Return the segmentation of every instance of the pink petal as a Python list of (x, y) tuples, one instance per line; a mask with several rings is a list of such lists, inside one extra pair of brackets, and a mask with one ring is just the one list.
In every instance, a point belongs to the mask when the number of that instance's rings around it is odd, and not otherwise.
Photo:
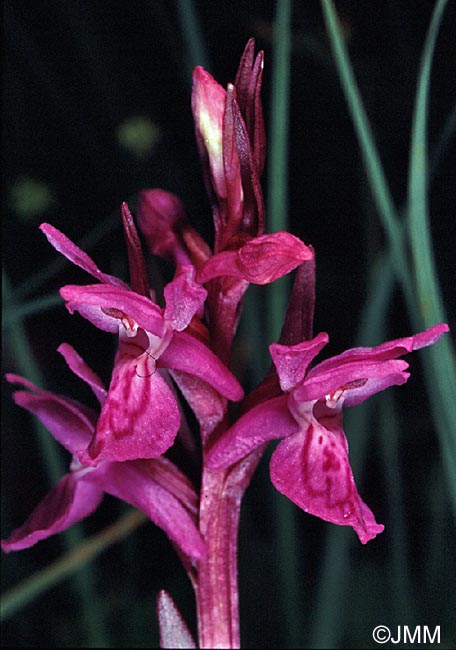
[(161, 455), (172, 445), (180, 425), (180, 417), (175, 398), (171, 390), (156, 368), (154, 359), (150, 357), (146, 351), (138, 358), (120, 354), (115, 364), (107, 397), (101, 412), (93, 439), (87, 449), (77, 454), (83, 464), (95, 466), (102, 460), (121, 461), (143, 458), (154, 458)]
[(32, 392), (16, 391), (13, 396), (15, 403), (33, 413), (52, 434), (57, 441), (73, 454), (80, 449), (88, 444), (93, 432), (97, 416), (91, 409), (75, 401), (41, 389), (35, 386), (27, 380), (16, 375), (6, 374), (8, 382), (21, 384)]
[(389, 355), (385, 358), (394, 358), (415, 350), (435, 344), (441, 337), (445, 333), (449, 331), (448, 325), (444, 323), (440, 323), (429, 328), (424, 331), (412, 336), (394, 340), (382, 344), (371, 349), (377, 354)]
[[(381, 390), (395, 384), (401, 384), (407, 381), (409, 374), (404, 372), (408, 367), (407, 361), (399, 360), (383, 360), (364, 358), (360, 361), (352, 360), (321, 372), (321, 367), (325, 362), (310, 370), (303, 384), (294, 391), (294, 398), (299, 402), (307, 402), (319, 399), (338, 390), (350, 390), (352, 384), (356, 388), (364, 386), (366, 397), (373, 394), (373, 387), (377, 386)], [(370, 380), (374, 380), (374, 383), (366, 384)], [(361, 390), (358, 395), (363, 395)]]
[[(115, 334), (119, 334), (119, 327), (120, 323), (118, 319), (116, 319), (102, 311), (101, 307), (98, 304), (94, 305), (90, 305), (80, 302), (79, 294), (75, 300), (68, 300), (65, 305), (71, 315), (76, 311), (78, 311), (80, 315), (91, 323), (100, 330)], [(69, 287), (63, 287), (60, 291), (63, 298), (62, 291)], [(69, 292), (65, 295), (71, 295)]]
[(182, 331), (188, 326), (194, 315), (202, 310), (208, 292), (199, 284), (194, 281), (194, 270), (193, 266), (182, 266), (178, 270), (173, 280), (165, 286), (164, 293), (166, 304), (164, 315), (165, 319), (169, 321), (174, 329), (178, 331)]
[(389, 374), (384, 377), (379, 378), (379, 377), (373, 379), (369, 378), (366, 382), (357, 386), (357, 382), (353, 382), (352, 386), (346, 387), (343, 405), (347, 407), (354, 406), (361, 403), (371, 396), (386, 389), (394, 385), (401, 385), (407, 382), (410, 375), (407, 371), (394, 374)]
[(236, 401), (242, 399), (244, 393), (242, 388), (236, 379), (214, 353), (196, 338), (184, 332), (174, 332), (172, 340), (167, 349), (163, 352), (158, 361), (159, 367), (164, 367), (189, 373), (200, 378), (209, 384), (221, 394), (231, 400)]
[(62, 531), (91, 514), (98, 506), (102, 499), (103, 493), (99, 487), (85, 480), (80, 472), (74, 472), (64, 476), (38, 506), (24, 524), (13, 533), (8, 539), (1, 542), (2, 549), (6, 552), (28, 548), (40, 541)]
[(446, 324), (438, 324), (414, 336), (407, 337), (386, 342), (373, 348), (367, 347), (361, 347), (350, 349), (338, 355), (324, 361), (311, 370), (309, 376), (326, 372), (339, 367), (346, 363), (368, 361), (385, 361), (394, 359), (407, 353), (433, 344), (446, 332), (450, 330)]
[(327, 521), (341, 525), (352, 525), (363, 545), (382, 531), (384, 527), (376, 523), (374, 516), (358, 495), (348, 459), (348, 446), (343, 432), (339, 424), (329, 429), (321, 425), (317, 420), (313, 419), (312, 423), (280, 442), (272, 456), (270, 466), (271, 479), (276, 489), (305, 511)]
[(193, 558), (201, 558), (205, 552), (205, 546), (197, 527), (195, 517), (191, 515), (178, 498), (155, 480), (154, 471), (158, 471), (154, 466), (155, 461), (140, 460), (132, 462), (116, 463), (104, 463), (92, 473), (91, 478), (104, 491), (130, 504), (144, 512), (153, 522), (165, 531), (169, 538), (173, 541), (189, 556)]
[[(76, 309), (85, 317), (91, 316), (89, 320), (105, 331), (118, 331), (119, 323), (119, 317), (109, 316), (101, 308), (116, 310), (123, 313), (129, 319), (136, 322), (140, 327), (157, 336), (163, 335), (164, 322), (160, 308), (147, 297), (137, 294), (130, 290), (108, 285), (90, 285), (86, 286), (68, 285), (60, 289), (60, 294), (67, 302), (67, 308), (72, 314)], [(91, 319), (93, 314), (98, 314), (98, 324)]]
[(292, 435), (297, 432), (299, 428), (297, 423), (290, 413), (287, 406), (288, 396), (283, 395), (255, 406), (242, 416), (231, 428), (227, 430), (208, 452), (206, 460), (207, 466), (216, 469), (230, 466), (267, 441)]
[(129, 288), (123, 281), (113, 276), (101, 272), (91, 258), (60, 231), (49, 224), (43, 223), (40, 228), (50, 243), (55, 249), (66, 257), (74, 264), (81, 268), (101, 282), (125, 288)]
[(435, 343), (448, 329), (448, 325), (440, 324), (432, 327), (418, 335), (387, 342), (373, 348), (355, 348), (348, 350), (317, 365), (309, 371), (303, 385), (294, 391), (294, 397), (297, 401), (304, 402), (323, 398), (324, 396), (339, 390), (345, 391), (346, 401), (347, 406), (358, 404), (371, 395), (392, 385), (405, 384), (410, 374), (405, 372), (409, 365), (403, 360), (394, 360), (399, 356), (420, 348)]
[(239, 278), (255, 284), (267, 284), (287, 274), (303, 262), (313, 258), (313, 251), (297, 238), (287, 232), (278, 232), (253, 238), (237, 250), (222, 251), (210, 258), (206, 264), (198, 270), (197, 277), (198, 282), (204, 283), (216, 277), (223, 276), (230, 276)]
[(67, 364), (74, 374), (76, 375), (88, 384), (97, 398), (101, 406), (102, 406), (106, 398), (107, 391), (100, 378), (96, 374), (84, 361), (72, 346), (67, 343), (63, 343), (56, 349), (64, 358)]
[(160, 648), (171, 649), (191, 649), (196, 647), (190, 632), (175, 604), (170, 595), (166, 591), (162, 590), (158, 593), (157, 604), (157, 610), (159, 622), (160, 638)]
[(201, 156), (205, 151), (208, 158), (212, 180), (216, 191), (219, 198), (226, 198), (226, 189), (223, 156), (223, 118), (225, 110), (226, 92), (214, 79), (211, 75), (198, 65), (194, 70), (193, 75), (192, 108), (198, 145)]
[(283, 391), (288, 391), (292, 389), (304, 379), (308, 366), (313, 359), (328, 342), (330, 337), (325, 333), (321, 333), (313, 339), (293, 346), (289, 346), (277, 344), (271, 344), (269, 348), (271, 355), (279, 377), (280, 385)]

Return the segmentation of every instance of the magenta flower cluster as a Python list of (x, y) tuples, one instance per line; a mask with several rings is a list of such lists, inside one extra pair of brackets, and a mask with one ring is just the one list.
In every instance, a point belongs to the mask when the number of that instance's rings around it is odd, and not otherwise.
[[(236, 476), (241, 494), (268, 440), (281, 439), (271, 458), (270, 473), (274, 486), (305, 511), (332, 523), (351, 526), (364, 544), (384, 529), (358, 494), (349, 461), (348, 446), (342, 423), (343, 408), (356, 405), (389, 386), (404, 384), (409, 376), (403, 355), (436, 342), (449, 327), (442, 323), (414, 336), (399, 339), (371, 348), (355, 348), (315, 364), (314, 360), (329, 340), (325, 332), (313, 337), (312, 326), (315, 295), (315, 264), (313, 249), (288, 232), (264, 233), (264, 209), (260, 179), (265, 159), (265, 137), (260, 94), (263, 69), (263, 53), (254, 55), (254, 42), (247, 43), (234, 83), (224, 89), (200, 66), (194, 70), (192, 105), (198, 150), (214, 220), (214, 244), (212, 250), (189, 222), (179, 198), (162, 189), (141, 191), (135, 214), (140, 233), (126, 203), (121, 209), (130, 270), (130, 285), (101, 271), (92, 259), (52, 225), (42, 224), (41, 229), (53, 247), (97, 281), (85, 286), (64, 286), (60, 292), (70, 314), (76, 312), (102, 330), (118, 336), (118, 348), (108, 388), (69, 344), (64, 343), (58, 349), (71, 371), (90, 386), (100, 404), (97, 411), (69, 398), (43, 390), (21, 377), (9, 373), (7, 380), (21, 387), (14, 394), (15, 402), (38, 417), (51, 433), (72, 455), (70, 470), (39, 505), (26, 522), (1, 544), (4, 551), (25, 549), (92, 514), (106, 492), (142, 510), (152, 522), (161, 527), (196, 568), (192, 577), (199, 590), (201, 620), (211, 575), (205, 564), (211, 553), (211, 527), (204, 515), (216, 498), (214, 477)], [(249, 284), (267, 285), (296, 269), (295, 281), (280, 340), (269, 347), (273, 365), (261, 385), (247, 396), (230, 369), (232, 344), (241, 314), (243, 296)], [(181, 469), (165, 455), (172, 445), (185, 445), (188, 434), (181, 405), (185, 399), (198, 420), (202, 447), (202, 486), (194, 486)], [(152, 290), (140, 237), (151, 253), (174, 263), (175, 273), (158, 302)], [(241, 402), (233, 421), (229, 402)], [(219, 638), (216, 631), (201, 642), (204, 646)], [(198, 566), (206, 577), (199, 583)], [(226, 643), (236, 645), (234, 635)]]

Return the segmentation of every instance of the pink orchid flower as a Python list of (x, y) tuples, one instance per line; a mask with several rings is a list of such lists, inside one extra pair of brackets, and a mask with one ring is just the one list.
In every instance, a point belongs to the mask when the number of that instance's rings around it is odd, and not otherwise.
[(192, 266), (180, 266), (173, 280), (164, 289), (166, 305), (164, 310), (151, 299), (139, 240), (127, 206), (123, 204), (122, 209), (129, 255), (132, 290), (120, 280), (101, 272), (92, 260), (63, 234), (48, 224), (42, 224), (41, 229), (54, 247), (71, 261), (95, 277), (101, 284), (85, 286), (64, 286), (60, 292), (70, 313), (77, 311), (101, 330), (119, 334), (119, 347), (108, 392), (90, 444), (77, 455), (84, 465), (95, 465), (102, 460), (119, 461), (154, 458), (162, 454), (172, 445), (180, 425), (179, 408), (165, 369), (175, 370), (198, 377), (227, 399), (238, 400), (243, 396), (242, 388), (234, 377), (209, 348), (196, 336), (191, 333), (190, 323), (201, 312), (207, 291), (193, 280), (194, 271)]
[[(163, 529), (185, 554), (195, 559), (204, 556), (205, 546), (196, 526), (197, 510), (197, 495), (187, 478), (166, 458), (122, 462), (102, 461), (95, 467), (82, 466), (77, 457), (78, 451), (89, 444), (96, 426), (98, 413), (74, 400), (40, 389), (24, 378), (11, 374), (6, 377), (10, 382), (22, 385), (26, 389), (14, 392), (15, 402), (35, 415), (52, 434), (73, 456), (69, 473), (64, 476), (38, 506), (23, 525), (13, 532), (9, 539), (1, 541), (2, 549), (6, 552), (28, 548), (40, 541), (62, 531), (91, 514), (99, 505), (105, 493), (115, 496), (144, 512), (150, 520)], [(71, 370), (90, 386), (102, 406), (106, 400), (107, 391), (98, 377), (85, 363), (70, 345), (62, 344), (59, 348)]]
[(283, 438), (272, 455), (270, 467), (271, 480), (277, 489), (305, 511), (333, 523), (352, 526), (363, 544), (375, 537), (384, 527), (376, 523), (374, 516), (358, 494), (348, 459), (348, 446), (342, 425), (342, 407), (359, 404), (370, 396), (391, 386), (405, 383), (409, 376), (407, 363), (398, 357), (436, 342), (449, 328), (444, 324), (438, 324), (417, 335), (388, 342), (373, 348), (354, 348), (309, 368), (311, 361), (329, 341), (327, 333), (321, 333), (311, 340), (291, 346), (272, 344), (270, 350), (283, 394), (267, 400), (249, 409), (214, 445), (207, 455), (207, 465), (214, 468), (228, 467), (268, 440)]

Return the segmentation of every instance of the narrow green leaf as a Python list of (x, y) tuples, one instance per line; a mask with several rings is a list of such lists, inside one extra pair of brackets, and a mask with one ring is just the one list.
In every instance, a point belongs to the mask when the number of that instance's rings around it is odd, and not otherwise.
[[(404, 295), (413, 327), (417, 331), (423, 328), (423, 317), (426, 325), (444, 321), (444, 314), (439, 292), (432, 256), (426, 205), (426, 163), (425, 134), (426, 116), (423, 112), (427, 102), (431, 59), (438, 27), (446, 0), (439, 0), (436, 6), (424, 51), (418, 88), (413, 131), (409, 186), (409, 205), (413, 204), (413, 227), (410, 216), (412, 209), (407, 209), (412, 248), (414, 252), (414, 272), (417, 282), (420, 306), (417, 301), (412, 281), (412, 272), (407, 261), (404, 232), (392, 201), (385, 176), (357, 86), (332, 0), (321, 0), (329, 37), (340, 79), (360, 145), (366, 170), (376, 205), (387, 235), (395, 271), (404, 291)], [(436, 427), (442, 444), (443, 458), (453, 502), (456, 508), (456, 439), (454, 423), (456, 419), (456, 374), (454, 357), (448, 337), (444, 337), (438, 344), (421, 353), (425, 369), (426, 383)], [(418, 217), (414, 212), (418, 206)]]
[(419, 299), (419, 306), (425, 323), (429, 326), (435, 323), (444, 321), (446, 317), (438, 282), (432, 247), (429, 221), (427, 168), (428, 170), (427, 134), (428, 104), (432, 58), (439, 28), (445, 6), (447, 0), (439, 0), (435, 8), (423, 51), (419, 74), (413, 118), (409, 165), (408, 188), (408, 208), (407, 212), (411, 247), (414, 263), (414, 269)]
[(74, 574), (113, 544), (123, 539), (146, 520), (145, 515), (137, 510), (130, 510), (122, 516), (116, 522), (97, 534), (83, 541), (76, 547), (71, 550), (58, 560), (41, 570), (3, 594), (1, 602), (1, 620), (4, 622), (25, 606), (53, 587)]
[[(419, 71), (412, 127), (409, 167), (408, 200), (407, 209), (408, 231), (412, 253), (413, 267), (419, 301), (419, 311), (426, 327), (447, 320), (440, 289), (432, 246), (428, 199), (428, 160), (427, 137), (428, 106), (432, 60), (437, 37), (447, 0), (439, 0), (435, 6), (430, 25), (425, 42)], [(443, 460), (454, 504), (456, 504), (456, 368), (454, 353), (448, 336), (442, 339), (437, 345), (422, 352), (427, 384), (430, 393), (434, 419), (441, 442), (443, 453)]]
[(5, 313), (2, 322), (2, 330), (5, 331), (9, 328), (16, 325), (17, 321), (21, 321), (28, 317), (44, 312), (56, 306), (62, 306), (62, 299), (57, 293), (53, 293), (46, 296), (39, 297), (17, 305), (13, 309), (9, 309)]
[(205, 42), (203, 36), (201, 23), (199, 19), (194, 0), (177, 0), (177, 8), (183, 41), (185, 54), (184, 65), (189, 83), (191, 83), (193, 68), (198, 65), (203, 66), (206, 70), (210, 70), (210, 63)]
[[(44, 388), (44, 378), (32, 352), (25, 328), (21, 320), (16, 320), (15, 326), (9, 330), (8, 343), (17, 371), (25, 376), (36, 385)], [(65, 473), (66, 469), (59, 451), (59, 446), (45, 429), (37, 423), (36, 427), (37, 435), (42, 456), (45, 460), (50, 484), (55, 484), (61, 477)], [(14, 313), (18, 314), (21, 308), (16, 306), (6, 271), (3, 269), (2, 281), (3, 308), (6, 314)]]
[[(274, 39), (272, 77), (271, 86), (268, 163), (267, 223), (269, 231), (274, 232), (287, 229), (288, 217), (288, 169), (289, 123), (290, 74), (290, 50), (291, 34), (290, 30), (291, 8), (291, 0), (278, 0), (276, 6), (276, 13), (274, 29)], [(279, 337), (288, 299), (288, 284), (287, 279), (281, 279), (269, 287), (269, 310), (268, 337), (269, 341), (275, 341)]]
[[(273, 60), (271, 88), (268, 163), (267, 221), (269, 231), (273, 232), (287, 229), (288, 217), (288, 165), (289, 131), (291, 15), (291, 0), (277, 0), (274, 27)], [(299, 539), (297, 531), (297, 513), (294, 505), (279, 496), (274, 500), (278, 539), (279, 555), (282, 563), (281, 570), (282, 585), (281, 592), (287, 595), (282, 616), (285, 623), (286, 645), (291, 648), (302, 646), (305, 630), (303, 625), (302, 596), (300, 586), (301, 582), (297, 578), (301, 573), (299, 558)], [(268, 287), (268, 341), (276, 341), (279, 337), (287, 304), (289, 292), (288, 278), (282, 278)]]
[(355, 129), (359, 144), (365, 169), (377, 210), (385, 230), (392, 253), (395, 271), (401, 283), (410, 314), (415, 311), (415, 299), (405, 251), (404, 239), (397, 213), (368, 119), (361, 97), (345, 44), (338, 18), (332, 0), (321, 0), (322, 7), (328, 35), (335, 62), (344, 94)]

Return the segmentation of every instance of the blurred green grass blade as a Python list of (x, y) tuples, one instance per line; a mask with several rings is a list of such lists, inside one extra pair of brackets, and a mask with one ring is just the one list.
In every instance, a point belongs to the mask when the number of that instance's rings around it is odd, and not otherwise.
[(192, 73), (195, 66), (199, 65), (203, 67), (207, 70), (210, 70), (210, 63), (205, 42), (203, 36), (201, 22), (200, 22), (194, 0), (177, 0), (177, 10), (184, 46), (185, 56), (184, 65), (186, 69), (186, 75), (190, 84), (192, 79)]
[[(438, 33), (447, 0), (439, 0), (435, 6), (430, 25), (426, 38), (419, 72), (413, 118), (410, 153), (407, 214), (408, 230), (412, 254), (414, 275), (418, 294), (420, 313), (426, 327), (447, 320), (439, 285), (432, 246), (429, 218), (428, 199), (428, 162), (427, 139), (428, 105), (432, 59)], [(449, 336), (444, 336), (438, 344), (422, 352), (428, 390), (431, 395), (431, 403), (436, 427), (442, 443), (443, 459), (454, 504), (456, 504), (456, 363)]]
[[(288, 221), (287, 215), (289, 125), (291, 16), (292, 9), (291, 0), (277, 0), (274, 27), (273, 55), (271, 81), (270, 113), (268, 159), (267, 228), (272, 232), (287, 229)], [(281, 593), (285, 595), (282, 601), (285, 638), (286, 646), (290, 648), (301, 647), (305, 636), (301, 589), (301, 582), (298, 578), (302, 573), (299, 560), (299, 543), (296, 507), (285, 499), (279, 497), (274, 500), (278, 539), (279, 554), (281, 563), (280, 572), (282, 582)], [(277, 340), (280, 334), (287, 303), (289, 290), (288, 278), (283, 278), (268, 287), (268, 341)]]
[(47, 591), (79, 571), (81, 567), (91, 562), (101, 553), (106, 550), (113, 544), (121, 540), (146, 521), (145, 514), (135, 510), (130, 510), (115, 522), (104, 530), (81, 542), (81, 544), (73, 549), (44, 569), (39, 571), (10, 590), (2, 594), (0, 613), (2, 622), (4, 622), (25, 606)]
[[(89, 642), (92, 647), (106, 647), (108, 638), (101, 611), (95, 607), (96, 598), (94, 584), (94, 578), (91, 572), (83, 568), (75, 577), (75, 585), (80, 597), (83, 616)], [(22, 320), (16, 320), (15, 326), (9, 329), (8, 344), (18, 372), (26, 377), (41, 388), (45, 387), (44, 379), (32, 352)], [(46, 469), (50, 484), (54, 485), (66, 471), (57, 443), (43, 426), (35, 420), (35, 428), (41, 453)], [(2, 268), (2, 286), (3, 308), (6, 311), (18, 312), (6, 271)], [(62, 534), (67, 549), (71, 549), (80, 544), (84, 537), (81, 525), (77, 524), (66, 531)]]
[(271, 360), (267, 351), (266, 338), (266, 334), (264, 326), (266, 310), (264, 303), (264, 287), (251, 284), (248, 289), (244, 299), (242, 315), (240, 322), (240, 334), (241, 354), (244, 366), (247, 371), (248, 388), (251, 389), (259, 384), (264, 377), (271, 365)]
[(274, 43), (271, 79), (272, 84), (270, 107), (269, 141), (268, 160), (268, 227), (272, 232), (287, 228), (287, 211), (288, 205), (287, 194), (288, 172), (289, 124), (290, 82), (290, 50), (291, 34), (290, 30), (291, 4), (290, 0), (278, 0), (277, 5), (274, 32)]
[(356, 337), (356, 346), (374, 346), (384, 342), (386, 338), (387, 318), (391, 301), (396, 278), (393, 263), (391, 257), (388, 252), (379, 255), (377, 259), (372, 265), (368, 290), (368, 297), (364, 305), (360, 316), (360, 320)]
[(299, 520), (300, 514), (295, 504), (272, 488), (273, 500), (273, 512), (277, 538), (276, 555), (277, 572), (280, 578), (280, 587), (281, 600), (280, 604), (281, 628), (286, 648), (298, 648), (302, 647), (306, 632), (305, 625), (307, 618), (304, 611), (302, 590), (303, 578), (303, 570), (300, 559), (300, 554), (304, 555), (303, 545), (300, 541)]
[(10, 308), (4, 313), (2, 321), (2, 330), (5, 331), (9, 328), (15, 327), (17, 321), (21, 321), (28, 317), (44, 312), (56, 306), (62, 306), (62, 298), (56, 293), (51, 293), (51, 294), (27, 301), (21, 304), (15, 305), (13, 309)]
[[(287, 197), (288, 185), (289, 112), (290, 90), (290, 51), (291, 33), (290, 29), (291, 11), (291, 0), (278, 0), (276, 4), (276, 11), (274, 27), (273, 56), (272, 64), (268, 158), (267, 227), (270, 232), (274, 232), (287, 229), (288, 221), (288, 201)], [(288, 299), (288, 280), (284, 278), (277, 281), (268, 287), (269, 306), (268, 341), (276, 341), (279, 337)]]
[[(14, 360), (17, 371), (25, 376), (36, 385), (44, 388), (44, 378), (32, 352), (22, 320), (17, 319), (14, 327), (10, 328), (8, 334), (8, 345)], [(55, 484), (66, 471), (59, 449), (59, 446), (43, 426), (38, 423), (36, 427), (39, 445), (42, 456), (45, 461), (50, 485)], [(3, 268), (2, 277), (3, 308), (6, 314), (20, 314), (20, 306), (16, 306), (6, 271)]]
[(357, 85), (335, 9), (332, 0), (321, 0), (321, 4), (332, 51), (342, 87), (357, 136), (366, 172), (377, 210), (386, 232), (393, 257), (395, 269), (402, 286), (409, 310), (414, 311), (415, 306), (414, 295), (404, 247), (404, 239), (402, 234), (398, 217), (370, 126)]
[(436, 5), (426, 39), (420, 68), (413, 119), (410, 153), (408, 184), (408, 218), (409, 232), (420, 310), (426, 326), (445, 321), (446, 317), (438, 282), (432, 247), (429, 223), (428, 198), (428, 173), (427, 132), (428, 104), (432, 58), (439, 27), (447, 0), (439, 0)]

